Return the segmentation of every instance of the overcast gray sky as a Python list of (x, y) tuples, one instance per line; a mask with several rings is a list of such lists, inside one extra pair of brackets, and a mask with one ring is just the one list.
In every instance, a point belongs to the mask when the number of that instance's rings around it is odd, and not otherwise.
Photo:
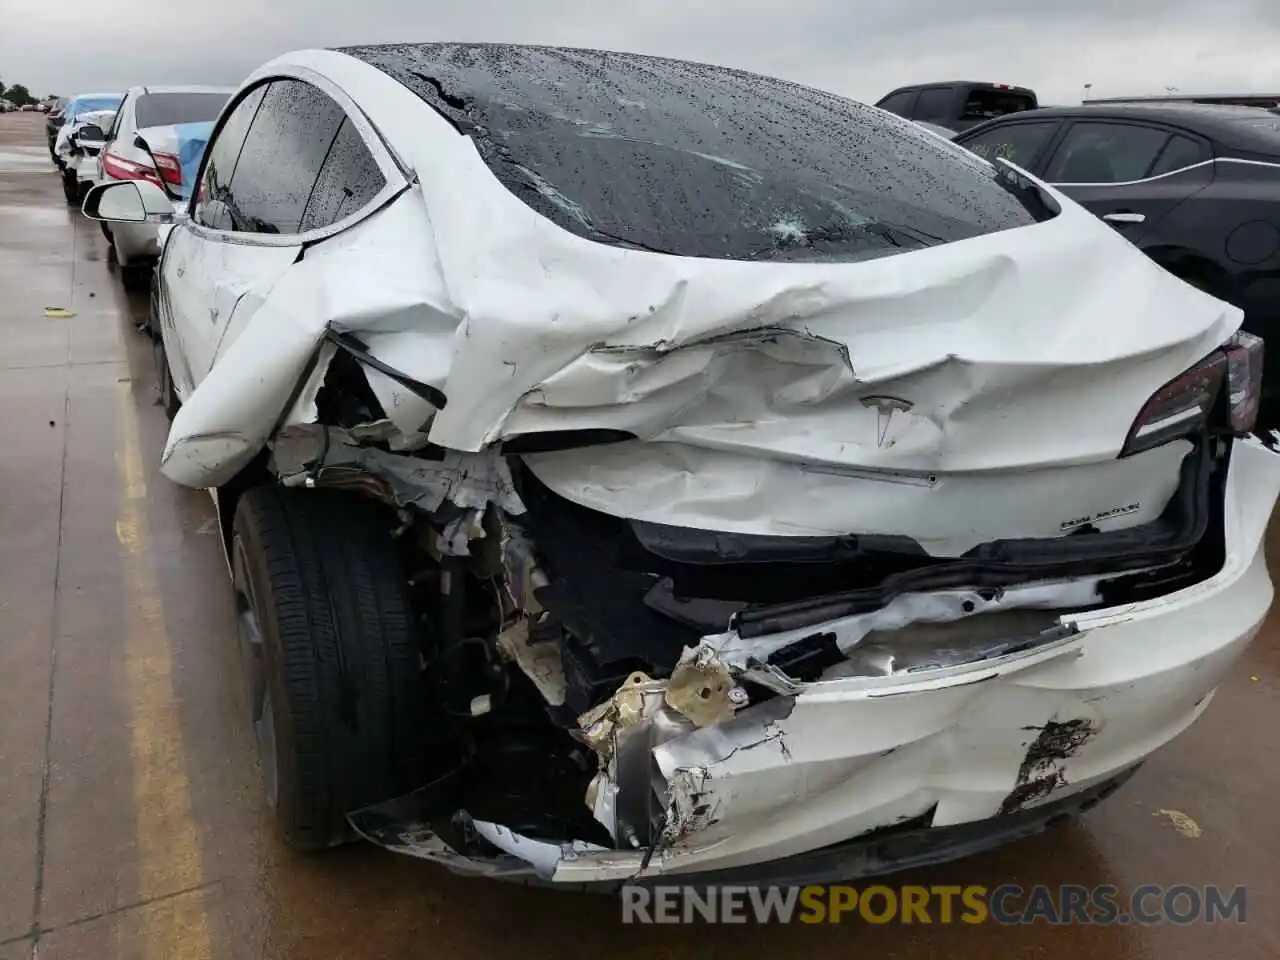
[(1161, 92), (1169, 85), (1196, 92), (1280, 89), (1280, 3), (1275, 0), (878, 0), (517, 0), (462, 0), (446, 4), (420, 0), (225, 0), (179, 5), (134, 0), (0, 0), (0, 79), (25, 83), (36, 96), (119, 89), (139, 83), (237, 83), (255, 66), (289, 49), (385, 41), (468, 40), (531, 42), (623, 49), (718, 63), (784, 77), (873, 102), (896, 85), (939, 79), (982, 79), (1033, 86), (1045, 102), (1077, 102), (1084, 84), (1092, 82), (1094, 96)]

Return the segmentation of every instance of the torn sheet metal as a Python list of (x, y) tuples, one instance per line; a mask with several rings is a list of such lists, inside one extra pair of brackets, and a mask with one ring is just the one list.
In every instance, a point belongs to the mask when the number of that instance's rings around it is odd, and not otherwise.
[[(326, 330), (359, 331), (369, 351), (394, 367), (401, 358), (381, 345), (403, 342), (397, 335), (411, 328), (420, 346), (412, 355), (452, 356), (457, 313), (437, 273), (419, 266), (435, 260), (433, 233), (422, 204), (396, 202), (374, 216), (359, 229), (347, 231), (302, 253), (300, 247), (273, 247), (266, 251), (232, 244), (205, 244), (182, 226), (166, 248), (165, 268), (216, 275), (190, 290), (215, 289), (216, 327), (182, 330), (183, 347), (195, 381), (173, 423), (162, 459), (162, 471), (173, 481), (196, 488), (227, 483), (266, 444), (282, 412), (295, 424), (314, 417), (313, 400), (332, 350), (321, 344)], [(433, 412), (418, 397), (372, 372), (367, 376), (389, 419), (406, 435), (420, 431)], [(181, 304), (183, 285), (172, 285), (172, 311), (210, 320), (208, 302)], [(430, 371), (397, 367), (425, 382), (432, 383)], [(293, 397), (311, 367), (311, 377), (303, 384), (305, 396)], [(312, 367), (318, 352), (321, 365)]]
[(700, 689), (710, 690), (712, 683), (718, 687), (724, 673), (722, 666), (708, 662), (695, 665), (692, 657), (686, 666), (685, 679), (677, 682), (675, 703), (671, 702), (669, 681), (654, 680), (639, 672), (630, 675), (613, 697), (577, 718), (585, 740), (600, 757), (600, 771), (588, 786), (584, 802), (617, 843), (634, 848), (653, 844), (653, 824), (663, 816), (668, 802), (665, 784), (654, 776), (653, 751), (660, 744), (681, 737), (697, 728), (697, 722), (715, 722), (712, 718), (733, 712), (727, 705), (729, 686), (714, 699), (699, 697)]
[(936, 624), (1016, 610), (1051, 610), (1076, 611), (1096, 605), (1100, 601), (1099, 582), (1111, 577), (1092, 577), (1072, 580), (1039, 582), (997, 590), (951, 590), (900, 594), (876, 610), (837, 619), (817, 626), (744, 638), (735, 629), (705, 638), (699, 647), (736, 671), (747, 671), (755, 661), (765, 661), (776, 652), (816, 634), (832, 634), (839, 652), (848, 655), (872, 632), (889, 632), (924, 623)]
[(638, 671), (631, 674), (610, 699), (594, 707), (578, 718), (579, 725), (583, 731), (585, 742), (605, 758), (614, 754), (617, 736), (621, 731), (638, 724), (650, 714), (660, 700), (666, 688), (666, 680), (655, 680)]
[(530, 642), (529, 634), (531, 619), (523, 615), (517, 622), (500, 633), (497, 640), (499, 651), (511, 661), (533, 682), (539, 693), (550, 706), (557, 707), (566, 703), (567, 686), (560, 647), (557, 642), (547, 641), (534, 644)]
[[(657, 849), (631, 846), (619, 830), (619, 849), (605, 850), (531, 840), (493, 824), (476, 830), (501, 853), (487, 858), (462, 857), (405, 808), (352, 816), (362, 834), (394, 850), (434, 859), (460, 872), (541, 876), (559, 884), (602, 883), (658, 877), (691, 877), (702, 871), (733, 871), (733, 882), (750, 882), (755, 866), (776, 861), (910, 823), (918, 828), (972, 824), (976, 829), (1005, 811), (1076, 795), (1117, 776), (1185, 730), (1205, 708), (1214, 690), (1266, 618), (1273, 597), (1262, 542), (1280, 486), (1280, 457), (1255, 439), (1235, 441), (1224, 504), (1225, 562), (1219, 574), (1166, 596), (1073, 615), (1079, 632), (1042, 647), (993, 659), (901, 676), (854, 677), (797, 685), (795, 692), (747, 707), (725, 722), (703, 727), (676, 721), (636, 752), (660, 777), (615, 782), (621, 763), (599, 779), (591, 799), (601, 822), (619, 822), (624, 810), (664, 801), (667, 815)], [(626, 693), (624, 734), (641, 738), (645, 721), (665, 709), (661, 682), (639, 678), (635, 683), (655, 708)]]
[(511, 515), (524, 514), (525, 508), (517, 493), (505, 458), (495, 453), (467, 454), (446, 451), (440, 460), (423, 459), (359, 444), (361, 440), (381, 433), (313, 425), (295, 425), (284, 430), (272, 443), (271, 468), (287, 485), (299, 478), (336, 468), (357, 468), (388, 483), (399, 505), (416, 507), (433, 514), (446, 502), (465, 510), (479, 511), (492, 503)]
[(1134, 416), (1152, 392), (1218, 345), (1240, 325), (1240, 311), (1190, 288), (1145, 257), (1112, 229), (1045, 184), (1063, 211), (1044, 223), (860, 262), (779, 263), (676, 256), (591, 242), (540, 216), (494, 177), (475, 146), (407, 88), (366, 63), (337, 52), (308, 51), (278, 59), (249, 78), (318, 69), (356, 100), (416, 181), (355, 227), (308, 248), (276, 278), (267, 270), (253, 300), (238, 303), (212, 368), (178, 412), (163, 459), (166, 476), (192, 487), (223, 483), (263, 446), (327, 328), (356, 335), (385, 363), (444, 392), (448, 404), (440, 411), (370, 373), (388, 415), (405, 432), (425, 430), (436, 445), (472, 454), (517, 433), (606, 428), (634, 433), (640, 442), (530, 456), (527, 463), (559, 495), (609, 513), (654, 522), (762, 534), (880, 532), (913, 535), (931, 554), (953, 554), (998, 537), (1056, 537), (1077, 517), (1102, 517), (1101, 529), (1145, 523), (1160, 513), (1176, 485), (1178, 444), (1116, 460)]
[(730, 720), (747, 702), (747, 692), (737, 684), (728, 667), (707, 649), (691, 649), (685, 651), (667, 683), (664, 693), (664, 702), (700, 728)]
[(472, 821), (472, 826), (478, 834), (503, 852), (530, 864), (541, 878), (551, 880), (561, 860), (590, 852), (608, 852), (607, 848), (581, 841), (563, 844), (557, 844), (529, 838), (514, 832), (501, 825), (486, 821)]

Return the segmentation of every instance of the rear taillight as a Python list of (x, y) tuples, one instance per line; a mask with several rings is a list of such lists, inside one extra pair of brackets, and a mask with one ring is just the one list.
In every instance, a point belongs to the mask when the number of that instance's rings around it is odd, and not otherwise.
[(102, 156), (103, 172), (110, 178), (120, 180), (145, 180), (161, 186), (161, 180), (154, 166), (127, 160), (107, 150)]
[(154, 153), (153, 155), (159, 175), (165, 182), (180, 187), (182, 183), (182, 173), (179, 158), (175, 155), (164, 153)]
[[(1241, 330), (1204, 359), (1157, 390), (1145, 404), (1132, 425), (1120, 456), (1126, 457), (1208, 428), (1218, 427), (1225, 432), (1244, 434), (1253, 429), (1261, 399), (1263, 340)], [(1226, 411), (1223, 420), (1216, 423), (1211, 420), (1219, 409)], [(1224, 384), (1227, 396), (1222, 398)]]
[(1253, 430), (1260, 409), (1262, 394), (1264, 351), (1264, 342), (1262, 338), (1239, 330), (1222, 348), (1228, 358), (1227, 379), (1228, 424), (1234, 432), (1245, 433)]

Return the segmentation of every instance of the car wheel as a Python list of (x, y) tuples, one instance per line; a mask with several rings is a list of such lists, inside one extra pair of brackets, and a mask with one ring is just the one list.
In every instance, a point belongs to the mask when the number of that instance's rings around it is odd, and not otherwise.
[(153, 271), (152, 264), (133, 265), (129, 264), (121, 264), (121, 276), (124, 289), (130, 292), (146, 292), (149, 288)]
[(62, 183), (65, 200), (69, 206), (78, 206), (81, 202), (81, 196), (78, 179), (74, 176), (68, 177), (64, 174), (62, 177)]
[(172, 421), (176, 416), (181, 404), (175, 389), (171, 372), (162, 338), (157, 335), (153, 339), (153, 355), (156, 368), (159, 402), (168, 420)]
[(299, 851), (314, 852), (353, 838), (346, 813), (403, 794), (421, 785), (424, 715), (421, 665), (407, 585), (389, 529), (377, 504), (349, 494), (272, 486), (251, 489), (239, 500), (233, 524), (232, 561), (242, 659), (247, 673), (251, 712), (267, 798), (286, 841)]

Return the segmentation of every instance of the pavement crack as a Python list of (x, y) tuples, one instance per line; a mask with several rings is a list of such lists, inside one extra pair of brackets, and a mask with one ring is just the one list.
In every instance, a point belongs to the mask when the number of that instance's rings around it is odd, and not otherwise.
[(219, 877), (177, 890), (154, 896), (81, 917), (50, 927), (37, 929), (31, 933), (15, 938), (14, 943), (33, 938), (38, 940), (41, 936), (81, 926), (88, 923), (109, 918), (133, 910), (164, 903), (190, 894), (197, 893), (222, 884), (225, 878)]
[(36, 872), (33, 888), (32, 920), (29, 935), (38, 939), (40, 930), (45, 878), (45, 863), (47, 848), (47, 826), (52, 760), (52, 730), (57, 669), (57, 643), (60, 630), (59, 611), (60, 606), (63, 546), (65, 535), (65, 515), (70, 428), (69, 423), (70, 396), (72, 379), (69, 372), (70, 364), (71, 342), (68, 334), (66, 361), (64, 365), (68, 370), (64, 395), (64, 409), (61, 421), (63, 436), (59, 475), (58, 532), (52, 599), (49, 674), (43, 750), (44, 755), (42, 768), (37, 821)]
[(119, 359), (109, 359), (105, 360), (92, 360), (60, 362), (41, 364), (0, 365), (0, 372), (46, 369), (76, 368), (81, 367), (111, 365), (127, 365), (127, 361), (123, 361)]

